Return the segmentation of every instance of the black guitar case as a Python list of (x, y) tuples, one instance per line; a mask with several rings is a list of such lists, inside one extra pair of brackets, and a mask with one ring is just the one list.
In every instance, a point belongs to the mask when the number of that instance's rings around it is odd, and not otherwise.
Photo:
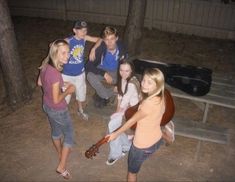
[(138, 59), (134, 59), (133, 62), (135, 66), (135, 72), (142, 75), (145, 69), (148, 68), (159, 68), (163, 73), (165, 77), (165, 82), (171, 86), (179, 89), (191, 95), (196, 96), (202, 96), (208, 93), (210, 89), (211, 85), (212, 77), (212, 70), (207, 68), (187, 65), (173, 64), (168, 64), (160, 62), (147, 60)]

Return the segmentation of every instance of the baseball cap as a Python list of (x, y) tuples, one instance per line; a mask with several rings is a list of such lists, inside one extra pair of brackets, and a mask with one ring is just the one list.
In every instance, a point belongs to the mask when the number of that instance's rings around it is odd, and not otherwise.
[(77, 29), (87, 28), (87, 23), (85, 21), (81, 21), (79, 20), (74, 23), (74, 28)]

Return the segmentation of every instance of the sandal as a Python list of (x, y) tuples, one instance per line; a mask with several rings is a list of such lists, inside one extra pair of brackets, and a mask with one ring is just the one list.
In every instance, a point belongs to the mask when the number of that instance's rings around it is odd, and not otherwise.
[(71, 178), (71, 176), (69, 172), (67, 171), (69, 170), (64, 170), (64, 172), (55, 171), (65, 179), (67, 180)]

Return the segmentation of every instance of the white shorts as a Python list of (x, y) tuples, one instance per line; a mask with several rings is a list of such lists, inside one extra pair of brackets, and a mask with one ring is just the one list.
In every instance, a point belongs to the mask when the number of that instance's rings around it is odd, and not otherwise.
[[(76, 100), (82, 102), (84, 102), (86, 99), (86, 83), (85, 72), (83, 72), (83, 73), (77, 76), (70, 76), (62, 74), (62, 75), (64, 82), (69, 82), (75, 86), (76, 90), (75, 89)], [(68, 105), (71, 99), (71, 95), (67, 95), (65, 98), (65, 99), (67, 103)]]

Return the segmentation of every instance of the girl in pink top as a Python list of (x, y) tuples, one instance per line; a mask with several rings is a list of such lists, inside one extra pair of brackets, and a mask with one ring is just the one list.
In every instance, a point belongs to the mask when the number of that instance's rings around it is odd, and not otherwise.
[(158, 149), (163, 142), (162, 139), (162, 133), (160, 127), (161, 120), (165, 110), (164, 91), (164, 75), (158, 68), (152, 69), (154, 68), (145, 70), (141, 84), (141, 90), (143, 94), (143, 99), (140, 105), (138, 110), (121, 128), (106, 137), (109, 137), (109, 141), (111, 141), (118, 137), (119, 135), (128, 129), (133, 125), (137, 123), (135, 134), (131, 148), (129, 152), (128, 161), (128, 173), (127, 180), (132, 182), (137, 180), (137, 175), (143, 162), (153, 153)]
[[(51, 128), (51, 134), (52, 140), (56, 150), (58, 153), (59, 163), (55, 171), (60, 174), (63, 178), (68, 179), (71, 177), (70, 174), (66, 168), (67, 159), (71, 149), (74, 143), (73, 129), (72, 122), (66, 103), (65, 98), (68, 94), (72, 94), (75, 90), (75, 88), (72, 84), (68, 83), (65, 86), (60, 72), (63, 68), (63, 65), (67, 63), (69, 54), (69, 46), (67, 42), (63, 39), (59, 39), (50, 44), (50, 47), (48, 55), (43, 61), (41, 66), (39, 67), (40, 73), (38, 80), (38, 85), (42, 87), (43, 93), (43, 108), (48, 118)], [(63, 92), (63, 87), (65, 87)]]

